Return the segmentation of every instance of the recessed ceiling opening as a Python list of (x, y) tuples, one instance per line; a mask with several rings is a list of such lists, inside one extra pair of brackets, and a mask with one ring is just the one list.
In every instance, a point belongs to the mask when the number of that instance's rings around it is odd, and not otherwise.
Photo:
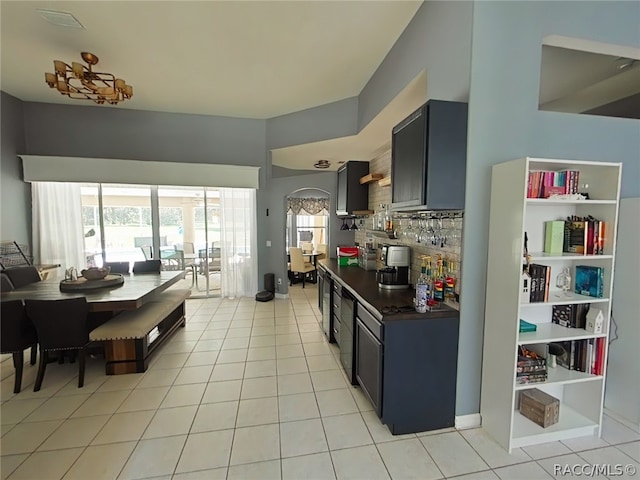
[[(599, 44), (585, 41), (581, 44), (580, 39), (571, 39), (551, 35), (542, 46), (539, 100), (539, 110), (625, 118), (640, 119), (640, 49), (610, 45)], [(588, 52), (587, 47), (593, 47)]]

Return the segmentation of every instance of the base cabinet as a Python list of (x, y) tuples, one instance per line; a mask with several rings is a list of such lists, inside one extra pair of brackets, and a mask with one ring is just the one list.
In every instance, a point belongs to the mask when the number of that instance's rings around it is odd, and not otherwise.
[(377, 413), (393, 434), (413, 433), (451, 427), (455, 425), (456, 384), (459, 320), (457, 311), (446, 317), (390, 321), (383, 325), (358, 303), (356, 318), (356, 373), (358, 382)]

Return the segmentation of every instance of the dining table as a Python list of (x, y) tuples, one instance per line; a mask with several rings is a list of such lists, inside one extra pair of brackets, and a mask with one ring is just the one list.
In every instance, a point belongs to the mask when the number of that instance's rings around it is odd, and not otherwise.
[(163, 271), (159, 273), (129, 274), (123, 275), (125, 281), (118, 286), (99, 288), (75, 292), (61, 292), (60, 287), (60, 279), (52, 278), (30, 284), (14, 290), (2, 293), (0, 301), (17, 300), (55, 300), (78, 297), (86, 297), (88, 305), (89, 312), (114, 312), (137, 309), (146, 303), (152, 300), (159, 294), (185, 277), (185, 271)]

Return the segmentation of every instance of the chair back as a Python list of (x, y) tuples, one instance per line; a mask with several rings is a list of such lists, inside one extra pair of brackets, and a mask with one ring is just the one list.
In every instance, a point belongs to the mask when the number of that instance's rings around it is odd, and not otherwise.
[(195, 250), (194, 243), (192, 242), (184, 242), (179, 250), (181, 250), (186, 254), (195, 254)]
[(309, 253), (313, 252), (313, 243), (309, 242), (301, 242), (301, 248), (303, 253)]
[(26, 313), (35, 326), (38, 337), (38, 342), (42, 350), (80, 349), (89, 343), (89, 333), (87, 326), (88, 305), (85, 297), (57, 300), (25, 300)]
[(42, 280), (40, 274), (35, 266), (23, 266), (21, 267), (11, 268), (4, 271), (9, 278), (11, 282), (16, 289)]
[(6, 292), (14, 290), (14, 287), (9, 278), (5, 273), (1, 273), (0, 276), (0, 292)]
[(301, 272), (305, 270), (305, 264), (301, 248), (297, 247), (293, 247), (289, 249), (291, 267), (291, 271), (297, 272)]
[(316, 251), (321, 254), (317, 256), (317, 259), (323, 259), (327, 258), (328, 251), (328, 247), (327, 244), (318, 244), (316, 247)]
[(25, 308), (21, 300), (13, 300), (11, 301), (1, 302), (0, 319), (0, 352), (4, 354), (22, 351), (29, 346), (37, 343), (37, 335), (35, 327), (26, 314)]
[(128, 274), (130, 269), (130, 265), (129, 262), (105, 262), (103, 267), (110, 267), (110, 273)]
[(140, 261), (134, 262), (133, 269), (133, 274), (148, 273), (160, 273), (162, 266), (161, 260), (147, 260), (145, 261)]
[(145, 260), (150, 260), (153, 258), (152, 251), (152, 246), (148, 245), (144, 245), (140, 247), (140, 248), (144, 256)]

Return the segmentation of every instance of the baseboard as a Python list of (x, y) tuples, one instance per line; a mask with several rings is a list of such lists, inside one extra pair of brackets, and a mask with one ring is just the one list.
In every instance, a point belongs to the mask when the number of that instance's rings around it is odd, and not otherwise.
[(475, 414), (471, 414), (458, 416), (455, 417), (455, 428), (459, 430), (481, 427), (481, 416), (479, 412)]
[(640, 424), (635, 424), (629, 420), (621, 416), (615, 412), (606, 407), (603, 409), (603, 413), (618, 422), (624, 425), (634, 431), (640, 433)]
[(289, 294), (275, 293), (275, 298), (282, 299), (287, 299), (289, 298)]

